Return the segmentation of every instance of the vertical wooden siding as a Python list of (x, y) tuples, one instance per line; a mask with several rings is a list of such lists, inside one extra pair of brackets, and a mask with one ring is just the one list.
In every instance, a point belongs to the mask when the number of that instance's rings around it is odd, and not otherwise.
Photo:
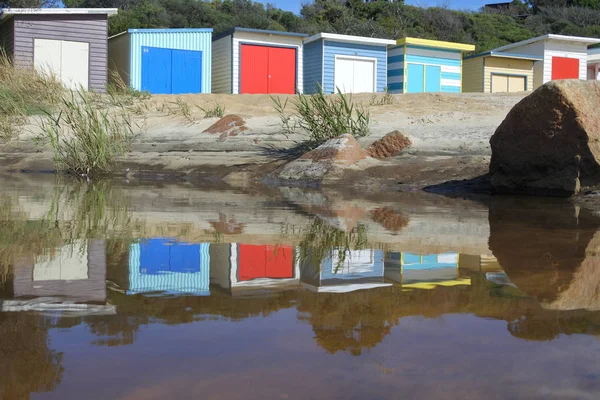
[(5, 54), (10, 58), (14, 57), (13, 56), (14, 46), (14, 23), (13, 19), (10, 19), (0, 26), (0, 47)]
[[(130, 33), (125, 33), (108, 40), (108, 67), (110, 71), (118, 73), (124, 83), (131, 86), (130, 77)], [(111, 80), (111, 76), (109, 74), (109, 80)]]
[(107, 54), (108, 50), (107, 39), (107, 15), (95, 14), (88, 15), (14, 15), (14, 60), (16, 66), (33, 67), (34, 39), (39, 38), (43, 39), (85, 42), (89, 43), (89, 89), (103, 93), (106, 89), (107, 77)]
[(304, 45), (304, 93), (311, 94), (317, 93), (319, 85), (323, 86), (323, 79), (322, 81), (323, 73), (323, 40), (317, 40)]
[(232, 94), (232, 36), (230, 35), (219, 39), (212, 42), (212, 92), (217, 93)]
[(477, 57), (475, 58), (467, 59), (463, 61), (462, 86), (463, 92), (472, 92), (479, 93), (484, 92), (483, 85), (483, 71), (484, 57)]
[(324, 79), (323, 81), (324, 91), (327, 93), (333, 93), (335, 90), (334, 86), (335, 78), (335, 56), (351, 56), (372, 58), (377, 60), (376, 82), (377, 84), (375, 88), (377, 92), (383, 92), (387, 85), (387, 46), (365, 45), (350, 43), (337, 42), (326, 40), (324, 42), (324, 61), (323, 66), (324, 70), (323, 75)]

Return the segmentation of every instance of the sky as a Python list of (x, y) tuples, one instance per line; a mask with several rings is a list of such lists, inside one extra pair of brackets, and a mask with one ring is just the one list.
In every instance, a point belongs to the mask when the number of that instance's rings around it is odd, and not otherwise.
[[(447, 5), (451, 8), (458, 9), (478, 9), (487, 3), (502, 2), (501, 0), (405, 0), (405, 4), (427, 7), (428, 6), (434, 6)], [(265, 3), (269, 2), (284, 10), (291, 11), (297, 13), (299, 13), (302, 4), (307, 2), (307, 0), (257, 0), (260, 2)]]

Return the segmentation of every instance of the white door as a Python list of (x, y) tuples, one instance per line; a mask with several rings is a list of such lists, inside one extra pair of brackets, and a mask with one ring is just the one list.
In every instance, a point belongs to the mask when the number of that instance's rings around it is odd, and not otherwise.
[(80, 87), (87, 91), (88, 88), (89, 64), (89, 43), (80, 42), (62, 41), (61, 66), (61, 80), (68, 89), (75, 90), (80, 89)]
[(34, 68), (41, 74), (48, 76), (55, 76), (56, 78), (60, 78), (61, 68), (61, 41), (57, 40), (35, 39), (34, 42)]
[(41, 73), (54, 75), (68, 88), (73, 90), (81, 88), (88, 90), (89, 72), (89, 43), (81, 42), (66, 41), (42, 39), (34, 39), (34, 67)]
[(375, 78), (375, 60), (354, 60), (354, 80), (353, 93), (370, 93), (375, 92), (375, 86), (374, 88)]
[(34, 265), (33, 276), (33, 281), (68, 280), (83, 280), (88, 279), (88, 264), (87, 243), (84, 241), (77, 241), (75, 244), (58, 249), (57, 253), (53, 256), (48, 255), (40, 257)]
[(334, 72), (335, 78), (335, 92), (340, 91), (343, 93), (353, 93), (354, 71), (354, 63), (352, 59), (342, 58), (335, 58), (335, 68)]
[(343, 93), (370, 93), (375, 92), (375, 60), (343, 57), (337, 57), (335, 60), (335, 82), (336, 92), (338, 89)]

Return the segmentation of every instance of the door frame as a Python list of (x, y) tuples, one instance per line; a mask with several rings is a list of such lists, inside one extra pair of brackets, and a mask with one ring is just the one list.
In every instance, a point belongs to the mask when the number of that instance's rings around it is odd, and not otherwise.
[(335, 54), (334, 59), (334, 68), (333, 87), (333, 94), (337, 94), (337, 88), (335, 84), (336, 78), (336, 63), (338, 59), (343, 59), (355, 61), (374, 61), (373, 81), (373, 85), (374, 91), (371, 93), (378, 93), (377, 86), (377, 70), (378, 66), (377, 62), (377, 58), (371, 57), (355, 56), (351, 56)]
[(525, 74), (516, 74), (500, 73), (490, 72), (490, 93), (493, 93), (492, 82), (492, 77), (495, 76), (501, 76), (512, 77), (510, 76), (517, 77), (521, 77), (525, 78), (525, 91), (529, 91), (529, 83), (528, 76)]
[[(32, 65), (35, 66), (35, 41), (39, 39), (42, 40), (52, 40), (56, 41), (61, 42), (61, 59), (62, 57), (62, 42), (69, 42), (84, 43), (88, 45), (88, 58), (87, 62), (88, 76), (88, 80), (85, 91), (90, 91), (91, 73), (91, 44), (89, 41), (77, 40), (67, 40), (51, 38), (39, 37), (34, 37), (33, 40), (32, 60)], [(61, 69), (62, 71), (62, 63), (61, 65)], [(61, 79), (63, 77), (57, 77)], [(62, 72), (60, 70), (61, 74), (62, 76)]]
[[(299, 72), (298, 63), (299, 52), (300, 46), (280, 44), (274, 43), (274, 44), (259, 42), (260, 43), (249, 41), (239, 41), (238, 44), (238, 87), (237, 94), (241, 94), (242, 80), (242, 62), (243, 62), (241, 54), (242, 54), (242, 45), (248, 45), (264, 47), (286, 48), (295, 50), (295, 69), (294, 94), (298, 93), (298, 81), (299, 77), (298, 72)], [(232, 60), (233, 62), (233, 55)], [(232, 84), (233, 87), (233, 81)]]

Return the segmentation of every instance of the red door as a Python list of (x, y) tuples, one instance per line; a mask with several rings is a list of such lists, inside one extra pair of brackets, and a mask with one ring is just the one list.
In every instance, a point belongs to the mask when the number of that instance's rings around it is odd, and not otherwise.
[(292, 247), (286, 246), (263, 246), (247, 245), (239, 244), (239, 258), (238, 281), (248, 281), (259, 278), (293, 278), (293, 251)]
[(268, 93), (268, 70), (269, 48), (264, 46), (242, 45), (241, 48), (241, 82), (240, 93)]
[(266, 246), (266, 277), (271, 278), (293, 278), (293, 251), (292, 247), (286, 246)]
[(567, 79), (579, 79), (579, 59), (572, 58), (558, 57), (552, 57), (552, 80)]
[(285, 48), (251, 45), (241, 45), (241, 56), (240, 93), (245, 94), (294, 94), (296, 81), (296, 49), (292, 48)]
[(296, 74), (296, 49), (290, 48), (281, 48), (271, 47), (269, 50), (269, 93), (280, 94), (295, 94)]

